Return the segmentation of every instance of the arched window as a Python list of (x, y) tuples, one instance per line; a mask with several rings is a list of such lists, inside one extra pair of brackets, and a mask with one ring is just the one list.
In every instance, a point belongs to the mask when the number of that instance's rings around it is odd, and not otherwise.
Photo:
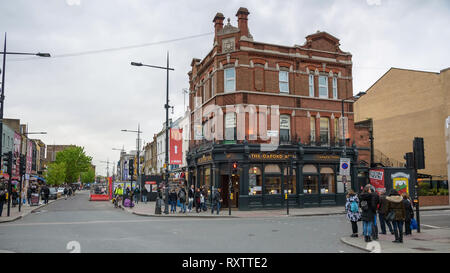
[(279, 166), (275, 164), (270, 164), (272, 165), (267, 165), (265, 168), (265, 181), (264, 194), (281, 194), (281, 171)]
[(250, 168), (249, 169), (249, 195), (261, 195), (262, 193), (262, 175), (261, 171), (259, 167), (254, 166)]
[(272, 165), (266, 165), (265, 168), (265, 172), (266, 174), (271, 173), (281, 173), (280, 167), (279, 166), (275, 164), (270, 164)]
[(303, 168), (303, 190), (304, 194), (318, 194), (318, 172), (316, 166), (312, 165), (304, 165)]

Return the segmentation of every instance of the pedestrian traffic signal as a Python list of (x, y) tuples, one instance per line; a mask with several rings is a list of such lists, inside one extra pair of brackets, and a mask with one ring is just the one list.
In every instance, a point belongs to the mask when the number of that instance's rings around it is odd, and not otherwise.
[(19, 168), (20, 176), (25, 175), (26, 171), (26, 166), (25, 155), (20, 155)]
[(132, 176), (134, 175), (134, 159), (130, 159), (129, 162), (129, 175)]

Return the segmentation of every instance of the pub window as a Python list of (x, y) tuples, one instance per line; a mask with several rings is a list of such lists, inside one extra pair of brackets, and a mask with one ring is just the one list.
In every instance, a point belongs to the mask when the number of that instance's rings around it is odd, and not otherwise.
[(328, 98), (328, 77), (326, 76), (319, 76), (319, 97), (322, 98)]
[(231, 68), (227, 68), (224, 70), (225, 80), (224, 82), (225, 86), (225, 92), (231, 92), (235, 91), (235, 68), (233, 67)]
[(289, 93), (289, 84), (288, 75), (288, 71), (279, 71), (279, 88), (281, 93)]
[(337, 81), (337, 77), (333, 77), (333, 98), (336, 99), (338, 98)]
[(325, 117), (321, 117), (320, 120), (320, 143), (324, 145), (330, 144), (329, 143), (329, 119)]
[(280, 142), (288, 142), (290, 139), (290, 116), (288, 115), (281, 115), (280, 118)]
[(262, 193), (262, 176), (260, 168), (254, 166), (249, 169), (249, 195), (261, 195)]
[(281, 194), (281, 173), (280, 169), (278, 165), (272, 164), (274, 165), (267, 165), (265, 168), (265, 181), (264, 194)]
[(310, 74), (309, 77), (309, 95), (310, 97), (314, 97), (314, 75)]
[(236, 138), (236, 113), (232, 112), (233, 113), (226, 113), (225, 116), (225, 140), (235, 140)]
[(315, 117), (310, 117), (310, 138), (311, 142), (314, 142), (316, 140), (315, 135), (316, 137), (316, 132), (315, 128), (316, 126), (315, 121)]
[(285, 183), (285, 190), (287, 190), (288, 194), (295, 194), (297, 193), (296, 188), (296, 171), (294, 168), (292, 171), (292, 177), (290, 177), (291, 173), (290, 172), (290, 166), (289, 168), (285, 168), (284, 172), (285, 180), (288, 183)]
[(335, 179), (335, 175), (333, 169), (329, 167), (323, 167), (325, 168), (321, 168), (320, 173), (321, 173), (320, 184), (320, 193), (323, 194), (332, 194), (336, 193), (335, 188), (336, 183)]
[(318, 194), (318, 179), (317, 168), (313, 165), (305, 165), (303, 168), (303, 190), (304, 194)]

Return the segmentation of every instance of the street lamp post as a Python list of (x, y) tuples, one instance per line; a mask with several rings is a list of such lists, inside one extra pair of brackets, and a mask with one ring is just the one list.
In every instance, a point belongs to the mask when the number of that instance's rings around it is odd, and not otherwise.
[[(137, 131), (131, 130), (122, 130), (120, 131), (127, 132), (133, 132), (138, 134), (137, 143), (137, 172), (137, 181), (141, 182), (140, 181), (140, 133), (142, 133), (142, 131), (140, 131), (140, 124), (138, 124), (138, 129)], [(131, 189), (132, 191), (133, 180), (133, 176), (131, 176)], [(131, 199), (130, 201), (132, 201)]]
[[(157, 66), (144, 64), (141, 63), (131, 62), (131, 65), (136, 66), (146, 66), (148, 67), (162, 69), (166, 70), (166, 103), (164, 106), (166, 110), (166, 118), (165, 141), (165, 191), (165, 195), (167, 198), (168, 190), (168, 178), (169, 172), (168, 168), (169, 164), (168, 138), (169, 130), (169, 118), (168, 120), (170, 106), (169, 105), (169, 70), (173, 70), (175, 69), (169, 67), (169, 54), (167, 51), (167, 63), (166, 67)], [(164, 213), (167, 214), (168, 212), (167, 199), (166, 197), (165, 204), (165, 209)], [(157, 200), (157, 203), (156, 208), (160, 202), (159, 202)], [(161, 191), (160, 190), (158, 186), (158, 191)], [(158, 192), (158, 196), (159, 198), (159, 194)]]
[[(3, 56), (2, 70), (0, 72), (2, 74), (2, 78), (0, 94), (0, 104), (1, 108), (0, 113), (0, 155), (4, 154), (3, 153), (2, 149), (2, 145), (3, 125), (4, 105), (4, 101), (5, 95), (4, 97), (5, 83), (5, 75), (6, 59), (6, 55), (33, 55), (41, 57), (50, 57), (52, 56), (48, 53), (33, 53), (11, 52), (7, 52), (6, 45), (7, 35), (5, 32), (4, 47), (3, 52), (0, 52)], [(10, 196), (11, 192), (11, 187), (12, 189), (11, 183), (9, 183), (8, 191), (8, 195)], [(8, 217), (9, 215), (9, 209), (10, 199), (12, 198), (8, 197)], [(0, 157), (0, 166), (3, 166), (2, 162), (4, 158)], [(20, 203), (19, 205), (19, 212), (20, 210)]]

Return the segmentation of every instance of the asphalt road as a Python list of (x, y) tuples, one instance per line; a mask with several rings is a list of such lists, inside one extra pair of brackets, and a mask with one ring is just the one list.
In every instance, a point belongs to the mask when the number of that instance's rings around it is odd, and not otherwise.
[[(0, 251), (6, 251), (32, 253), (68, 253), (73, 251), (105, 253), (150, 252), (190, 253), (194, 252), (209, 253), (223, 252), (228, 253), (261, 253), (265, 252), (274, 253), (284, 252), (295, 253), (316, 252), (320, 253), (363, 252), (340, 242), (340, 238), (351, 234), (351, 227), (344, 216), (326, 216), (271, 218), (221, 218), (217, 219), (144, 217), (131, 214), (119, 209), (115, 209), (110, 202), (88, 202), (88, 192), (82, 192), (67, 200), (59, 200), (15, 222), (0, 224)], [(423, 212), (422, 224), (432, 225), (434, 229), (439, 225), (449, 225), (450, 211)]]

